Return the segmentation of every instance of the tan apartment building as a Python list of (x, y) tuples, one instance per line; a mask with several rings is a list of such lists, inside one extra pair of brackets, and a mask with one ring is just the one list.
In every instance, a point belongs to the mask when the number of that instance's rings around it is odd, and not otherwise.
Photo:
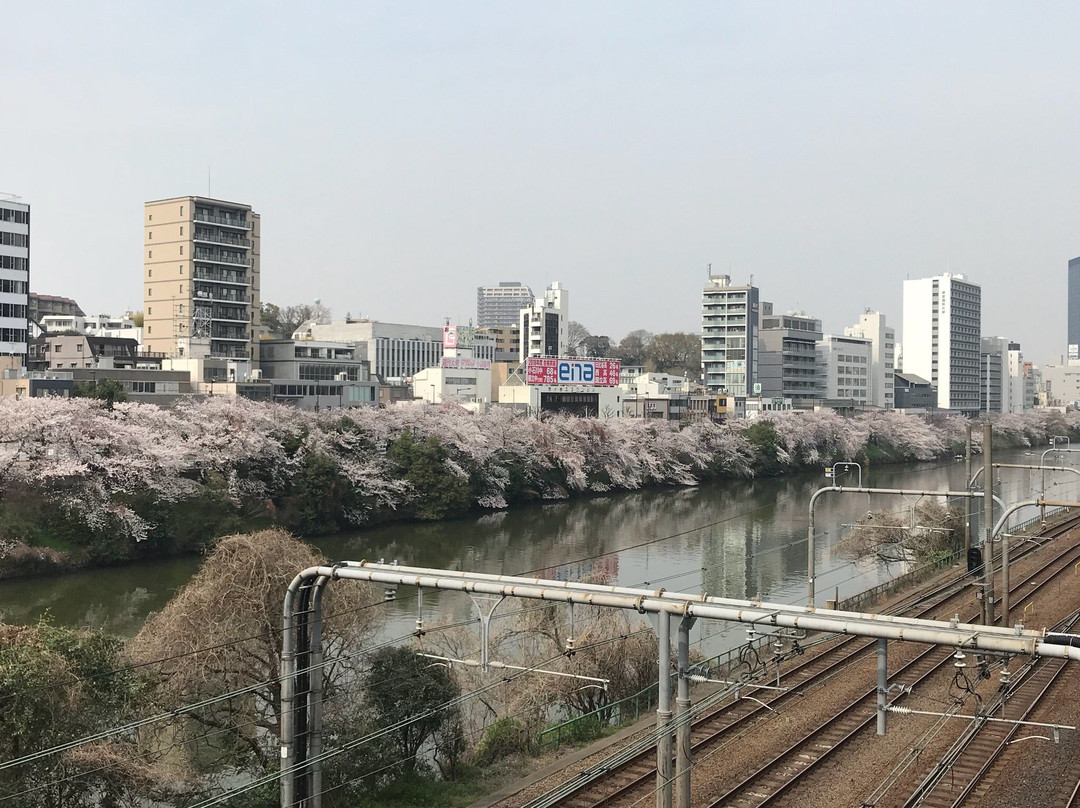
[(216, 357), (249, 360), (257, 367), (260, 300), (260, 217), (248, 205), (195, 196), (188, 196), (147, 202), (144, 206), (144, 350), (172, 357)]

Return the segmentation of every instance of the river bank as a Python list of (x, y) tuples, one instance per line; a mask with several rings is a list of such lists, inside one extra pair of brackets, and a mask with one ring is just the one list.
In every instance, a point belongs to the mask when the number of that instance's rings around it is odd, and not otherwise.
[[(751, 422), (678, 424), (634, 419), (610, 421), (560, 417), (540, 420), (498, 409), (480, 417), (454, 407), (355, 410), (347, 415), (303, 412), (254, 402), (217, 400), (163, 407), (121, 403), (110, 409), (90, 400), (42, 400), (0, 403), (0, 578), (49, 574), (204, 552), (219, 536), (280, 526), (301, 537), (332, 535), (394, 522), (416, 524), (500, 514), (537, 502), (587, 499), (625, 491), (682, 490), (716, 481), (783, 477), (844, 459), (879, 464), (952, 457), (964, 438), (966, 421), (952, 418), (929, 419), (888, 411), (843, 418), (830, 411), (769, 414)], [(1001, 445), (1034, 445), (1050, 434), (1080, 433), (1080, 417), (1035, 412), (1024, 416), (1000, 416), (995, 427)]]

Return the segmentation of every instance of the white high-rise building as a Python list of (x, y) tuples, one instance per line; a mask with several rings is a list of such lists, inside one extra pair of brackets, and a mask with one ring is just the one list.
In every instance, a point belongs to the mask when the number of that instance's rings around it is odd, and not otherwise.
[(975, 417), (980, 411), (981, 288), (961, 275), (947, 273), (929, 278), (903, 281), (903, 314), (904, 372), (928, 379), (937, 392), (937, 406)]
[(30, 219), (30, 206), (9, 197), (0, 197), (0, 356), (16, 356), (25, 365), (28, 352), (29, 327)]
[(844, 329), (845, 336), (866, 339), (871, 342), (871, 358), (869, 396), (869, 405), (890, 410), (894, 407), (894, 380), (896, 345), (895, 330), (886, 325), (886, 318), (884, 314), (867, 309), (860, 317), (859, 322)]
[(529, 357), (564, 356), (566, 351), (569, 316), (568, 311), (568, 291), (560, 286), (560, 282), (553, 282), (546, 290), (543, 298), (537, 297), (530, 307), (522, 308), (519, 313), (519, 322), (521, 338), (521, 362)]
[(702, 295), (702, 318), (701, 357), (702, 378), (710, 394), (726, 393), (732, 396), (754, 395), (754, 386), (758, 379), (758, 347), (760, 306), (758, 288), (752, 285), (732, 286), (730, 275), (711, 275)]

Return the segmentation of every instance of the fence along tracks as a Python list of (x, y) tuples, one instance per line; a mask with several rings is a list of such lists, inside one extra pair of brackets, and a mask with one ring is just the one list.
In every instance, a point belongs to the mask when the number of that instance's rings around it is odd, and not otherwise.
[[(770, 696), (757, 693), (761, 700), (735, 699), (692, 723), (692, 747), (695, 758), (727, 742), (754, 720), (771, 710), (779, 711), (793, 699), (803, 696), (808, 688), (826, 681), (872, 650), (874, 643), (857, 637), (844, 637), (828, 650), (803, 661), (784, 673), (782, 681), (787, 690)], [(634, 804), (655, 788), (655, 739), (646, 739), (638, 747), (630, 747), (571, 779), (562, 786), (527, 803), (524, 808), (612, 808)], [(832, 730), (825, 724), (784, 752), (802, 762), (787, 768), (788, 776), (776, 779), (776, 773), (786, 769), (779, 756), (757, 771), (775, 780), (770, 788), (763, 780), (755, 788), (752, 776), (737, 786), (745, 792), (738, 802), (723, 802), (725, 798), (737, 799), (733, 790), (712, 805), (766, 805), (772, 791), (781, 793), (874, 717), (876, 690), (872, 690), (834, 718)], [(891, 612), (925, 617), (966, 595), (971, 577), (964, 576), (904, 601)], [(1012, 593), (1023, 589), (1025, 598), (1080, 558), (1080, 546), (1052, 559), (1009, 588)], [(918, 656), (902, 670), (906, 685), (925, 678), (949, 660), (950, 653), (931, 648)], [(1080, 525), (1080, 516), (1055, 525), (1043, 538), (1053, 539)], [(846, 726), (868, 708), (870, 713), (861, 724)], [(1035, 588), (1029, 583), (1046, 572), (1048, 576)], [(749, 799), (744, 794), (757, 794)]]

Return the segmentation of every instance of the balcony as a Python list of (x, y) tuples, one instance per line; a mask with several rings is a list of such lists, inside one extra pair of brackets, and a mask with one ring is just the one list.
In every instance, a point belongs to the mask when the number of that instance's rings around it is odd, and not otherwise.
[(231, 227), (244, 230), (248, 230), (252, 229), (252, 223), (243, 218), (217, 215), (196, 210), (194, 220), (200, 222), (204, 222), (226, 227)]
[(249, 239), (229, 233), (200, 229), (196, 229), (193, 239), (196, 243), (202, 243), (236, 247), (246, 249), (252, 248), (252, 243)]
[(229, 346), (211, 343), (211, 356), (217, 358), (248, 359), (250, 356), (249, 352), (245, 349), (229, 345)]
[(250, 282), (247, 278), (246, 273), (211, 269), (197, 266), (193, 276), (195, 280), (209, 281), (217, 283), (224, 283), (242, 286), (250, 286)]
[(212, 326), (211, 335), (211, 340), (223, 340), (245, 342), (249, 342), (249, 337), (247, 333), (244, 329), (232, 328), (217, 326)]
[(252, 265), (251, 260), (241, 255), (229, 252), (221, 251), (202, 250), (196, 249), (195, 251), (194, 260), (198, 262), (206, 262), (248, 267)]
[(215, 307), (210, 314), (210, 319), (214, 321), (237, 323), (250, 323), (250, 317), (242, 310), (237, 310), (219, 309)]
[(202, 286), (196, 286), (194, 296), (197, 301), (237, 303), (247, 304), (249, 302), (247, 295), (233, 289), (222, 289), (214, 287)]

